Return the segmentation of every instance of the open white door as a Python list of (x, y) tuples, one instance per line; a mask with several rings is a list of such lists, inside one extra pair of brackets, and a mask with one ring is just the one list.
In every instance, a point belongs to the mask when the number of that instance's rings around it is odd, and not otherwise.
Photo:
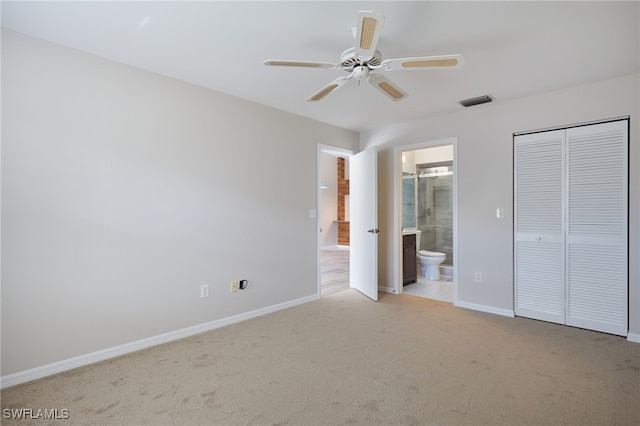
[(350, 157), (349, 161), (350, 201), (350, 287), (354, 288), (375, 301), (378, 301), (378, 238), (377, 209), (377, 150), (375, 146)]

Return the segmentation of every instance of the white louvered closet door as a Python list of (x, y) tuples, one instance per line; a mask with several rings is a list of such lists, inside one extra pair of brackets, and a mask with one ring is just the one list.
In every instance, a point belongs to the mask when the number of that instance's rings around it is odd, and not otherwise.
[(564, 165), (564, 130), (518, 136), (515, 138), (514, 159), (515, 192), (514, 196), (515, 208), (515, 311), (516, 315), (558, 323), (565, 323), (565, 314), (564, 219), (564, 189), (563, 185)]
[(628, 139), (627, 120), (566, 129), (567, 180), (567, 253), (566, 297), (567, 301), (566, 324), (599, 331), (626, 336), (628, 331), (628, 258), (627, 254), (628, 176)]

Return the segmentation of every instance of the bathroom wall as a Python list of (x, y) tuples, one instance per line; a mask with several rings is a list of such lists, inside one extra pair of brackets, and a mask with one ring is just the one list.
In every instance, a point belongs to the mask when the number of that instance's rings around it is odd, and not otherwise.
[(407, 151), (402, 153), (402, 172), (405, 173), (415, 174), (416, 172), (415, 163), (416, 165), (415, 159), (417, 151)]
[(438, 162), (453, 161), (453, 145), (444, 145), (442, 146), (434, 147), (413, 151), (415, 152), (414, 161), (415, 164), (433, 163)]

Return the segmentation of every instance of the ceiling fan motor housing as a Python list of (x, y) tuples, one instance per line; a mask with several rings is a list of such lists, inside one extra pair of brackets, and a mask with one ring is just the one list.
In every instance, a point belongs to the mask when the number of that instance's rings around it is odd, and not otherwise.
[(380, 52), (376, 50), (374, 56), (370, 58), (362, 58), (357, 55), (354, 48), (349, 48), (342, 53), (340, 59), (340, 64), (341, 68), (347, 71), (353, 71), (356, 66), (366, 65), (370, 69), (373, 67), (379, 67), (382, 61), (382, 57)]

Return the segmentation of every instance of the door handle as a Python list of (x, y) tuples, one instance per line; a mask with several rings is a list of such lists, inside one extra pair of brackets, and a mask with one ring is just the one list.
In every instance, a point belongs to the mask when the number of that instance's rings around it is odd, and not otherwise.
[(371, 233), (376, 234), (380, 232), (379, 229), (373, 228), (371, 230), (370, 228), (367, 232)]

